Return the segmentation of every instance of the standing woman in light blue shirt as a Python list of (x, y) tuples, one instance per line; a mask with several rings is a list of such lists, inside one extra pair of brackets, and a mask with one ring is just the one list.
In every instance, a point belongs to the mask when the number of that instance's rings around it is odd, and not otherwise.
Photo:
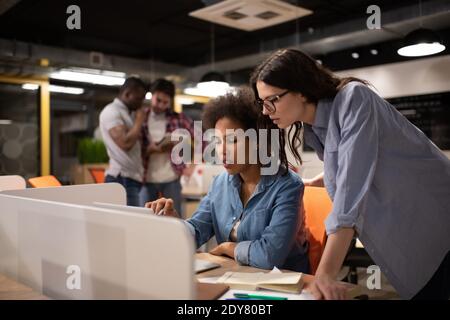
[[(303, 184), (299, 176), (288, 169), (286, 156), (280, 156), (282, 160), (278, 170), (274, 169), (274, 174), (263, 174), (261, 161), (252, 161), (251, 153), (258, 153), (257, 148), (252, 148), (247, 137), (237, 135), (237, 130), (253, 130), (256, 134), (259, 112), (255, 106), (252, 91), (248, 88), (239, 90), (236, 94), (228, 94), (210, 101), (205, 107), (203, 122), (205, 129), (215, 128), (216, 136), (215, 150), (227, 171), (215, 178), (207, 194), (201, 201), (197, 210), (186, 223), (194, 238), (198, 248), (215, 235), (218, 245), (210, 253), (216, 255), (225, 255), (235, 259), (238, 263), (264, 269), (283, 268), (305, 273), (309, 273), (308, 244), (306, 239), (302, 214), (299, 207), (303, 194)], [(173, 207), (173, 199), (161, 199), (147, 203), (145, 207), (151, 207), (156, 214), (163, 210), (164, 215), (178, 216)], [(243, 152), (244, 156), (240, 164), (237, 152)], [(260, 137), (259, 144), (260, 148), (266, 142)], [(280, 147), (280, 153), (285, 152)]]
[(297, 159), (301, 161), (297, 149), (301, 143), (299, 135), (303, 126), (305, 142), (315, 149), (320, 159), (324, 161), (324, 173), (307, 183), (318, 186), (324, 184), (333, 202), (333, 208), (325, 222), (328, 238), (324, 252), (311, 288), (317, 298), (334, 299), (345, 299), (345, 288), (335, 280), (341, 267), (355, 232), (372, 258), (403, 299), (450, 299), (450, 160), (417, 128), (413, 125), (392, 106), (368, 87), (365, 81), (354, 78), (340, 79), (307, 55), (299, 51), (287, 49), (278, 51), (257, 67), (250, 80), (255, 96), (263, 114), (259, 126), (266, 128), (279, 128), (283, 131), (291, 126), (292, 139), (289, 144)]

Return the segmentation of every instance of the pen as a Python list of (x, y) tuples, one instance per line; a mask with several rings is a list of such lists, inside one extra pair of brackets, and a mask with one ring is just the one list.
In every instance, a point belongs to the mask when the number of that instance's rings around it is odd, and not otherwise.
[(263, 295), (252, 294), (238, 293), (234, 293), (234, 297), (239, 298), (249, 299), (253, 298), (253, 299), (272, 300), (288, 300), (288, 298), (284, 297), (269, 296)]

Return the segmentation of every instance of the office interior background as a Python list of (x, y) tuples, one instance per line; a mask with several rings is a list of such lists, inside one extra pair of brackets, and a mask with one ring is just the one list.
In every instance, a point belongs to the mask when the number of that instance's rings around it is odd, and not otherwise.
[[(185, 94), (209, 73), (215, 72), (231, 86), (247, 85), (250, 71), (269, 53), (279, 48), (294, 47), (305, 51), (339, 74), (352, 74), (371, 81), (384, 98), (388, 98), (444, 151), (450, 149), (449, 92), (449, 64), (448, 49), (430, 57), (402, 57), (397, 52), (406, 34), (423, 26), (436, 32), (445, 44), (450, 36), (449, 5), (446, 1), (417, 1), (377, 1), (381, 15), (381, 29), (367, 29), (369, 1), (285, 1), (292, 5), (299, 5), (299, 15), (306, 9), (313, 13), (292, 20), (293, 11), (285, 13), (290, 21), (259, 29), (251, 23), (242, 26), (256, 29), (247, 31), (193, 17), (188, 13), (205, 8), (218, 1), (171, 1), (170, 5), (159, 1), (133, 1), (124, 3), (78, 2), (81, 13), (81, 28), (70, 30), (66, 25), (71, 13), (66, 12), (72, 1), (2, 1), (0, 20), (1, 49), (0, 54), (1, 121), (1, 174), (19, 174), (27, 178), (51, 173), (67, 184), (74, 181), (71, 170), (77, 163), (77, 144), (81, 138), (94, 136), (100, 110), (116, 96), (118, 86), (126, 75), (136, 74), (149, 82), (159, 77), (173, 80), (177, 87), (177, 107), (195, 119), (200, 119), (202, 108), (209, 97)], [(83, 75), (93, 75), (92, 80), (80, 81), (70, 77), (74, 75), (83, 79)], [(50, 93), (39, 89), (41, 83), (50, 84)], [(68, 92), (57, 92), (60, 87), (76, 88)], [(103, 83), (94, 77), (99, 74), (107, 76)], [(65, 71), (80, 72), (64, 76)], [(311, 166), (321, 166), (314, 162)]]
[[(194, 120), (200, 120), (205, 104), (212, 98), (236, 87), (248, 84), (250, 73), (269, 54), (280, 48), (295, 48), (305, 51), (340, 76), (350, 75), (368, 80), (376, 90), (431, 139), (450, 158), (450, 59), (448, 45), (450, 41), (450, 2), (443, 0), (426, 0), (422, 1), (308, 0), (222, 1), (218, 0), (124, 1), (50, 1), (0, 0), (0, 175), (21, 175), (24, 179), (53, 174), (63, 185), (91, 183), (96, 179), (85, 167), (106, 168), (108, 159), (102, 148), (84, 149), (101, 138), (98, 134), (99, 112), (117, 96), (118, 89), (127, 76), (137, 75), (149, 84), (159, 77), (171, 80), (176, 84), (175, 110), (183, 112)], [(397, 51), (409, 40), (408, 34), (424, 27), (447, 49), (428, 56), (402, 56)], [(297, 167), (299, 175), (309, 178), (322, 171), (323, 166), (313, 151), (306, 146), (302, 150), (305, 165)], [(186, 196), (185, 211), (193, 213), (198, 202)], [(192, 188), (207, 190), (210, 180), (200, 179)], [(222, 86), (205, 88), (201, 84), (211, 80), (220, 81)], [(376, 25), (377, 7), (380, 26)], [(151, 103), (148, 94), (145, 103)]]

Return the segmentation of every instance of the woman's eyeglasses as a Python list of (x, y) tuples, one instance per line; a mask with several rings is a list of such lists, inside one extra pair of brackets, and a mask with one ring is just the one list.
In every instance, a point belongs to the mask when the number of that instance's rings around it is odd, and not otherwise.
[(258, 106), (264, 110), (264, 108), (271, 114), (275, 112), (276, 110), (275, 102), (276, 103), (277, 102), (285, 95), (290, 91), (288, 90), (286, 90), (286, 91), (278, 95), (276, 95), (268, 99), (263, 100), (261, 99), (257, 99), (256, 102)]

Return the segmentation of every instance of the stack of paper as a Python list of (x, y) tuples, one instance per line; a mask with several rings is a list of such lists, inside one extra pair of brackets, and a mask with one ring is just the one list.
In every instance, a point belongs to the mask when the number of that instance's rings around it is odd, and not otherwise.
[(261, 272), (257, 273), (231, 272), (226, 272), (223, 276), (218, 279), (216, 283), (222, 283), (228, 285), (231, 289), (250, 290), (264, 289), (283, 292), (292, 293), (300, 293), (303, 286), (302, 273), (265, 273)]

